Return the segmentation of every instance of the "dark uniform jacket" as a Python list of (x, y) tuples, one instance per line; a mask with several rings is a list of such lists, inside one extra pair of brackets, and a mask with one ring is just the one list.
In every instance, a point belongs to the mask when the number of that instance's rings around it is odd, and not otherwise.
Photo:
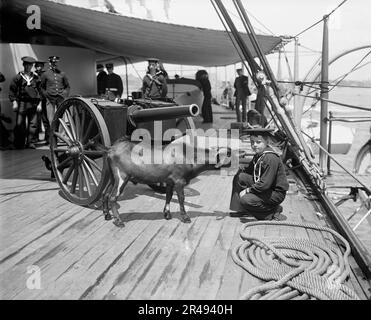
[(43, 73), (41, 77), (41, 89), (43, 96), (51, 100), (53, 97), (60, 96), (64, 98), (68, 97), (70, 89), (68, 78), (64, 72), (57, 69), (54, 71), (51, 69), (49, 69)]
[(114, 73), (111, 74), (108, 74), (106, 80), (106, 89), (108, 89), (109, 90), (113, 88), (118, 90), (116, 91), (112, 91), (115, 95), (121, 97), (121, 96), (123, 92), (123, 85), (122, 80), (120, 76)]
[(288, 181), (287, 180), (284, 166), (278, 154), (275, 153), (271, 147), (267, 146), (261, 155), (257, 155), (259, 154), (254, 155), (253, 159), (245, 169), (245, 173), (252, 175), (254, 180), (254, 184), (250, 188), (251, 192), (257, 194), (262, 193), (270, 189), (277, 192), (286, 193), (289, 187)]
[(11, 102), (15, 101), (21, 101), (37, 103), (40, 99), (40, 80), (39, 76), (35, 73), (31, 73), (31, 77), (29, 81), (26, 80), (26, 76), (23, 72), (19, 72), (13, 79), (10, 85), (9, 92), (9, 98)]
[(246, 97), (250, 95), (251, 93), (249, 89), (248, 82), (248, 77), (243, 75), (236, 77), (234, 84), (234, 88), (236, 89), (236, 95), (238, 95), (240, 97)]
[(106, 84), (107, 82), (107, 73), (104, 71), (100, 71), (97, 76), (97, 91), (98, 95), (103, 94), (105, 94), (107, 86)]

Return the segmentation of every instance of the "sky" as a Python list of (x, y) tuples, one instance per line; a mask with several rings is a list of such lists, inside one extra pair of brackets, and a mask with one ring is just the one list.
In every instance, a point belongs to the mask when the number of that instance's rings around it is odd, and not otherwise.
[[(343, 0), (241, 0), (255, 28), (256, 33), (275, 35), (287, 35), (294, 36), (320, 19), (340, 4)], [(223, 27), (212, 5), (210, 0), (109, 0), (117, 11), (124, 15), (177, 24), (223, 30)], [(330, 16), (329, 25), (329, 36), (330, 58), (338, 53), (363, 45), (371, 45), (371, 0), (348, 0)], [(302, 79), (320, 55), (322, 44), (323, 24), (321, 23), (299, 36), (300, 47), (299, 52), (299, 75)], [(330, 78), (335, 79), (348, 71), (363, 57), (371, 50), (366, 49), (349, 55), (330, 66)], [(366, 66), (349, 75), (346, 79), (355, 80), (364, 80), (371, 79), (371, 62), (371, 54), (363, 62)], [(102, 5), (105, 0), (65, 0), (66, 3), (83, 6)], [(238, 23), (237, 14), (231, 0), (223, 0), (224, 4), (240, 30), (244, 31), (242, 25)], [(293, 68), (293, 44), (288, 44), (285, 49), (291, 68)], [(268, 59), (274, 71), (278, 69), (278, 55), (269, 55)], [(231, 66), (223, 70), (217, 70), (224, 76), (233, 77), (235, 66)], [(186, 73), (191, 67), (169, 66), (175, 74), (176, 69), (182, 73)], [(282, 68), (283, 76), (288, 78), (288, 70), (284, 62)], [(139, 63), (137, 67), (141, 72), (144, 67)]]

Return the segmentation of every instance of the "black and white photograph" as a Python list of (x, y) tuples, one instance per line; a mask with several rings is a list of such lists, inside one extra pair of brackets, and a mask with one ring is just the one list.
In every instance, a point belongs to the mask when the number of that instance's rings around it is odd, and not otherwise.
[(129, 303), (126, 313), (137, 319), (198, 317), (235, 318), (243, 300), (371, 300), (371, 2), (367, 0), (34, 0), (1, 0), (0, 5), (1, 36), (0, 51), (0, 300), (114, 300)]

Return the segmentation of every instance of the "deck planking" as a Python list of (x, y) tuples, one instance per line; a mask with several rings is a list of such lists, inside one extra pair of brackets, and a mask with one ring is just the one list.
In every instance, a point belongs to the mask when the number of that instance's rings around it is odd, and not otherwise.
[[(103, 219), (101, 211), (74, 205), (60, 196), (58, 185), (49, 179), (49, 172), (45, 170), (40, 159), (45, 150), (1, 151), (0, 158), (1, 163), (0, 212), (1, 231), (0, 260), (0, 298), (5, 299), (223, 299), (237, 299), (249, 289), (261, 283), (233, 262), (231, 252), (242, 241), (239, 234), (241, 227), (252, 218), (234, 218), (229, 215), (229, 204), (233, 171), (222, 174), (218, 171), (209, 171), (194, 179), (186, 189), (186, 208), (193, 221), (189, 224), (182, 224), (179, 219), (179, 206), (175, 193), (171, 203), (172, 220), (164, 220), (162, 212), (166, 196), (155, 193), (145, 185), (128, 185), (120, 202), (121, 207), (119, 211), (126, 224), (124, 228), (118, 228)], [(331, 227), (330, 222), (316, 214), (317, 210), (324, 214), (318, 201), (308, 199), (307, 189), (293, 174), (289, 178), (295, 183), (294, 192), (288, 194), (283, 204), (284, 212), (289, 221), (312, 223)], [(327, 233), (291, 227), (279, 228), (268, 226), (249, 228), (250, 235), (268, 238), (306, 238), (321, 241), (334, 241)], [(354, 288), (361, 298), (370, 297), (369, 284), (363, 280), (359, 268), (351, 257), (350, 261), (352, 272), (348, 285)], [(27, 268), (32, 264), (41, 268), (41, 290), (31, 290), (26, 288)], [(226, 127), (226, 121), (217, 117), (213, 127)]]

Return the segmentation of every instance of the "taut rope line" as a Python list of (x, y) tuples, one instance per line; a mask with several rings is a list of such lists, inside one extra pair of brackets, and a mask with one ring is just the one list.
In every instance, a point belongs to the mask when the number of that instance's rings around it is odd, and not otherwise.
[[(348, 258), (350, 251), (349, 243), (339, 234), (332, 229), (311, 224), (306, 224), (291, 222), (263, 221), (257, 221), (244, 224), (240, 232), (240, 236), (245, 241), (236, 247), (232, 252), (233, 261), (255, 277), (268, 282), (246, 292), (240, 299), (256, 299), (269, 300), (295, 299), (348, 300), (360, 299), (353, 290), (343, 284), (350, 273)], [(248, 235), (247, 228), (260, 225), (272, 225), (296, 227), (328, 232), (340, 241), (345, 247), (344, 255), (336, 245), (307, 239), (297, 239), (293, 238), (262, 240)]]

